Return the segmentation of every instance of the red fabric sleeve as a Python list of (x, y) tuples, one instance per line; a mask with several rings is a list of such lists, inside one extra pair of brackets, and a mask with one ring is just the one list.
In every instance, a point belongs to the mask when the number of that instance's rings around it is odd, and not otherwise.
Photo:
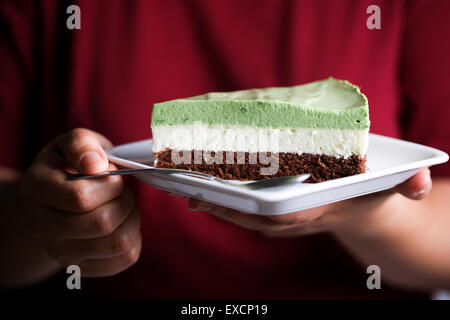
[(26, 102), (29, 90), (30, 80), (33, 76), (33, 51), (32, 49), (33, 39), (32, 7), (20, 1), (14, 1), (6, 0), (0, 2), (0, 121), (0, 145), (1, 149), (0, 158), (0, 166), (5, 166), (17, 169), (22, 169), (23, 163), (23, 129), (24, 106)]
[[(422, 0), (407, 2), (408, 6), (404, 36), (403, 52), (401, 57), (402, 61), (401, 79), (403, 87), (404, 105), (404, 138), (416, 142), (434, 147), (450, 153), (450, 1), (445, 0), (433, 1)], [(432, 167), (433, 176), (440, 175), (450, 176), (450, 163)]]

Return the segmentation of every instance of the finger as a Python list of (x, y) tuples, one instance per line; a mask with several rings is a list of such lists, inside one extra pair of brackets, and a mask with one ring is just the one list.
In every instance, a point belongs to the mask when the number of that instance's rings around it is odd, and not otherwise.
[(217, 217), (234, 224), (247, 229), (254, 231), (262, 231), (266, 230), (279, 231), (283, 226), (263, 216), (247, 214), (237, 212), (229, 211), (222, 211), (216, 208), (211, 208), (207, 212)]
[(191, 211), (205, 211), (209, 209), (214, 204), (203, 201), (192, 198), (191, 198), (189, 199), (188, 200), (188, 209)]
[(274, 229), (281, 226), (274, 221), (269, 219), (265, 216), (248, 214), (216, 205), (202, 201), (194, 199), (190, 199), (188, 202), (188, 207), (193, 211), (204, 211), (209, 213), (224, 220), (235, 224), (250, 230), (258, 231), (270, 229)]
[(418, 200), (423, 198), (431, 192), (432, 184), (430, 170), (426, 168), (415, 175), (409, 179), (405, 182), (397, 186), (396, 190), (404, 196), (414, 200)]
[(43, 237), (55, 237), (63, 239), (86, 239), (104, 237), (114, 232), (125, 220), (132, 212), (134, 207), (134, 198), (130, 188), (125, 188), (123, 193), (118, 197), (111, 201), (89, 212), (81, 214), (74, 214), (70, 212), (65, 212), (51, 208), (45, 208), (39, 209), (35, 216), (35, 229), (38, 234)]
[(57, 139), (54, 143), (63, 155), (68, 164), (77, 169), (80, 173), (87, 174), (93, 174), (102, 172), (107, 170), (109, 161), (105, 152), (104, 153), (104, 148), (110, 147), (111, 143), (103, 136), (97, 133), (87, 129), (79, 128), (80, 129), (75, 129)]
[(268, 237), (284, 238), (288, 238), (308, 235), (321, 233), (329, 231), (322, 226), (318, 226), (314, 224), (310, 225), (296, 226), (285, 226), (286, 229), (273, 231), (274, 230), (265, 230), (261, 232)]
[(329, 205), (326, 205), (318, 207), (290, 213), (286, 214), (274, 215), (267, 216), (271, 219), (281, 224), (286, 225), (297, 225), (297, 226), (301, 225), (310, 224), (315, 221), (323, 215), (329, 207)]
[(93, 259), (100, 259), (111, 258), (127, 252), (137, 245), (137, 242), (141, 242), (140, 233), (140, 215), (138, 209), (135, 209), (131, 215), (111, 234), (107, 236), (99, 238), (79, 240), (77, 239), (66, 241), (61, 248), (61, 253), (58, 260), (63, 262), (68, 265), (71, 264), (77, 264), (84, 260)]
[(262, 216), (260, 215), (251, 215), (243, 213), (206, 202), (194, 199), (190, 199), (188, 202), (188, 208), (192, 211), (203, 211), (216, 214), (215, 215), (222, 214), (221, 218), (228, 220), (241, 221), (247, 221), (250, 223), (254, 221), (256, 217), (262, 217), (265, 226), (277, 226), (277, 224), (286, 225), (299, 225), (309, 223), (316, 220), (325, 213), (329, 206), (326, 205), (315, 208), (304, 210), (287, 214), (273, 215)]
[[(71, 212), (87, 212), (95, 209), (119, 196), (123, 191), (123, 181), (121, 176), (112, 176), (93, 179), (70, 181), (66, 179), (67, 173), (51, 166), (46, 161), (35, 163), (31, 171), (25, 175), (22, 186), (24, 198), (30, 200), (37, 205), (44, 206)], [(115, 169), (114, 165), (110, 164), (109, 169)]]
[(85, 260), (80, 263), (81, 275), (84, 277), (98, 277), (111, 276), (121, 272), (125, 270), (135, 264), (139, 258), (142, 246), (142, 242), (138, 241), (135, 246), (127, 252), (120, 255), (112, 258), (102, 259), (93, 259)]

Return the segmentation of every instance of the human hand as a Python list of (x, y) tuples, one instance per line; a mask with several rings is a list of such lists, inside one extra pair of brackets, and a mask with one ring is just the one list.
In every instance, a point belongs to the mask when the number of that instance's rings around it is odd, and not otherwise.
[(66, 180), (68, 173), (94, 174), (117, 168), (109, 162), (103, 149), (112, 145), (103, 135), (86, 129), (76, 129), (57, 138), (42, 150), (24, 175), (21, 185), (21, 194), (25, 209), (25, 218), (30, 222), (31, 230), (38, 238), (47, 254), (64, 266), (75, 264), (80, 266), (82, 276), (90, 277), (107, 276), (118, 273), (128, 268), (138, 260), (141, 249), (140, 214), (135, 206), (133, 194), (124, 184), (121, 176), (113, 176), (94, 179), (71, 181)]
[(283, 237), (290, 237), (317, 233), (350, 230), (358, 230), (358, 232), (372, 232), (373, 227), (382, 221), (385, 225), (388, 220), (402, 209), (404, 202), (407, 198), (417, 200), (422, 199), (430, 192), (432, 183), (429, 169), (425, 169), (408, 180), (392, 189), (381, 192), (338, 202), (314, 208), (288, 214), (267, 216), (248, 214), (191, 198), (187, 204), (192, 211), (206, 211), (217, 217), (248, 229), (258, 231), (268, 236)]

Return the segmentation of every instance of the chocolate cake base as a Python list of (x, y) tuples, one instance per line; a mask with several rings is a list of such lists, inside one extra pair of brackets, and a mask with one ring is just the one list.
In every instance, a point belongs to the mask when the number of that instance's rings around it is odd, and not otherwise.
[[(280, 153), (272, 155), (269, 153), (264, 153), (265, 157), (257, 153), (213, 152), (194, 151), (174, 152), (176, 159), (172, 160), (172, 150), (165, 150), (154, 154), (157, 160), (156, 167), (165, 168), (174, 168), (201, 172), (216, 176), (223, 179), (234, 180), (257, 180), (266, 179), (274, 177), (298, 175), (310, 172), (311, 176), (306, 182), (314, 183), (354, 175), (366, 172), (366, 158), (356, 155), (352, 155), (346, 158), (327, 155), (305, 153), (301, 154), (291, 153)], [(270, 174), (261, 174), (261, 169), (270, 167), (277, 169)]]

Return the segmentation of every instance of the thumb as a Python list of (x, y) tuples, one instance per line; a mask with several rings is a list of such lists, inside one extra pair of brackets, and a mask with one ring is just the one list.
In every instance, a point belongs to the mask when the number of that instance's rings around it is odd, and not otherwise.
[(56, 141), (56, 146), (63, 154), (68, 164), (83, 174), (94, 174), (103, 172), (107, 170), (109, 163), (106, 153), (104, 152), (104, 148), (111, 146), (111, 143), (103, 136), (97, 133), (87, 129), (74, 129)]
[(396, 187), (397, 191), (406, 197), (415, 200), (419, 200), (423, 198), (430, 192), (432, 185), (430, 170), (426, 168), (415, 175), (403, 183)]

